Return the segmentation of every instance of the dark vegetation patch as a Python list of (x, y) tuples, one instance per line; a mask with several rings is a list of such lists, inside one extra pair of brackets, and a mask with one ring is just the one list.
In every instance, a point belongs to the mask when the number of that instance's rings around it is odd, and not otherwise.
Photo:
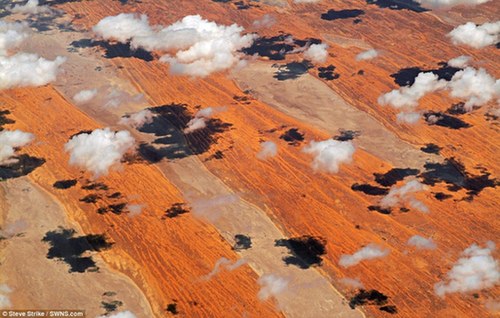
[(394, 78), (394, 82), (400, 86), (409, 86), (414, 84), (415, 80), (419, 73), (424, 72), (431, 72), (436, 75), (437, 75), (439, 79), (443, 79), (449, 82), (453, 76), (459, 71), (463, 69), (460, 68), (452, 67), (442, 62), (439, 68), (425, 70), (419, 67), (414, 67), (404, 68), (400, 70), (396, 73), (389, 75)]
[(202, 154), (209, 150), (212, 145), (216, 144), (220, 134), (228, 130), (233, 125), (214, 118), (206, 119), (206, 127), (187, 134), (183, 132), (189, 122), (193, 117), (185, 104), (171, 104), (167, 105), (147, 108), (155, 114), (152, 122), (144, 125), (138, 130), (142, 132), (153, 134), (158, 137), (152, 144), (143, 143), (139, 145), (138, 151), (143, 158), (149, 162), (153, 163), (158, 162), (165, 158), (170, 159), (174, 159), (183, 158), (192, 155), (197, 155)]
[(76, 179), (72, 179), (70, 180), (62, 180), (56, 181), (53, 185), (54, 188), (61, 189), (68, 189), (76, 185), (77, 184), (77, 180)]
[(368, 4), (372, 4), (376, 5), (381, 8), (386, 8), (392, 10), (409, 10), (418, 13), (424, 12), (429, 10), (423, 7), (417, 2), (413, 0), (366, 0), (367, 5)]
[(424, 165), (426, 170), (418, 176), (422, 181), (425, 184), (433, 186), (438, 183), (444, 183), (448, 185), (448, 190), (455, 192), (465, 188), (467, 196), (465, 200), (472, 200), (474, 196), (476, 196), (486, 187), (495, 188), (500, 184), (498, 180), (494, 178), (490, 178), (491, 174), (483, 168), (481, 174), (475, 175), (467, 171), (466, 170), (463, 164), (454, 158), (449, 158), (441, 163), (435, 163), (429, 162)]
[(438, 200), (440, 201), (444, 201), (445, 200), (453, 197), (452, 195), (443, 193), (444, 192), (436, 192), (438, 193), (434, 193), (434, 197)]
[(170, 218), (174, 218), (180, 215), (188, 213), (189, 211), (185, 203), (175, 203), (168, 209), (167, 209), (165, 213), (162, 217), (162, 219)]
[(391, 208), (382, 208), (381, 206), (371, 205), (372, 206), (368, 206), (369, 211), (375, 211), (379, 213), (387, 215), (391, 214), (392, 211)]
[(168, 304), (165, 310), (168, 312), (169, 312), (174, 315), (180, 314), (179, 313), (179, 312), (177, 308), (177, 303), (173, 302), (175, 303), (172, 303)]
[(240, 250), (249, 249), (252, 247), (252, 242), (250, 237), (242, 234), (236, 234), (234, 238), (235, 242), (234, 247), (233, 245), (233, 250), (240, 251)]
[(98, 268), (91, 256), (84, 256), (111, 248), (113, 244), (107, 241), (105, 236), (101, 234), (91, 234), (83, 236), (76, 236), (76, 231), (73, 229), (67, 229), (60, 227), (56, 230), (47, 232), (42, 240), (50, 245), (47, 255), (47, 259), (58, 259), (63, 261), (70, 266), (69, 272), (75, 272), (82, 273), (86, 271), (98, 271)]
[(277, 68), (277, 70), (272, 77), (280, 81), (295, 79), (299, 77), (304, 74), (306, 74), (308, 70), (312, 68), (313, 66), (309, 61), (305, 60), (301, 62), (290, 62), (286, 64), (282, 65), (278, 65), (276, 64), (272, 66)]
[(280, 136), (280, 139), (282, 139), (286, 141), (290, 145), (296, 146), (300, 145), (301, 142), (304, 141), (304, 134), (300, 132), (297, 128), (290, 128)]
[(341, 74), (335, 73), (335, 68), (337, 68), (333, 65), (331, 64), (325, 67), (318, 67), (318, 76), (326, 80), (334, 80), (339, 78)]
[(393, 185), (402, 180), (407, 176), (416, 175), (420, 172), (418, 169), (404, 168), (394, 168), (385, 173), (374, 173), (375, 181), (379, 184), (383, 186), (388, 187)]
[(0, 110), (0, 131), (4, 130), (3, 129), (3, 126), (7, 124), (11, 124), (15, 123), (15, 121), (9, 118), (7, 118), (7, 115), (11, 114), (9, 110)]
[(420, 150), (426, 153), (435, 154), (439, 154), (442, 148), (437, 145), (433, 143), (429, 143), (424, 146), (420, 148)]
[(467, 128), (471, 127), (471, 125), (460, 119), (456, 117), (440, 112), (429, 111), (429, 112), (424, 113), (424, 117), (426, 121), (429, 125), (436, 125), (452, 129), (458, 129)]
[(325, 13), (321, 14), (321, 19), (330, 21), (339, 19), (343, 19), (356, 18), (366, 13), (362, 10), (356, 9), (352, 9), (336, 10), (330, 9), (332, 10), (329, 10)]
[(322, 255), (326, 254), (326, 250), (325, 246), (327, 242), (324, 238), (306, 235), (304, 236), (286, 239), (280, 239), (275, 241), (275, 246), (280, 246), (287, 247), (289, 251), (292, 255), (284, 257), (283, 260), (287, 265), (295, 265), (302, 269), (307, 269), (312, 266), (318, 266), (322, 265)]
[(282, 33), (278, 35), (270, 37), (261, 37), (255, 40), (251, 46), (242, 50), (242, 52), (248, 55), (252, 55), (257, 54), (260, 56), (269, 58), (271, 60), (284, 60), (286, 55), (290, 53), (295, 49), (304, 46), (308, 44), (320, 44), (321, 40), (313, 38), (308, 38), (303, 40), (297, 39), (292, 38), (291, 34)]
[(22, 154), (17, 156), (14, 158), (16, 161), (12, 163), (0, 165), (0, 181), (3, 180), (16, 178), (27, 175), (45, 163), (45, 159), (41, 158), (33, 157), (26, 154)]
[(151, 61), (154, 59), (153, 55), (149, 52), (141, 48), (132, 49), (129, 43), (125, 43), (127, 44), (117, 42), (111, 43), (107, 41), (94, 40), (90, 39), (80, 39), (82, 40), (73, 41), (70, 45), (74, 48), (89, 48), (98, 47), (105, 50), (103, 57), (108, 59), (119, 58), (136, 58), (141, 59), (145, 61)]
[(352, 140), (360, 135), (360, 132), (358, 131), (349, 130), (339, 129), (339, 134), (333, 137), (333, 139), (340, 141), (347, 141)]
[(375, 196), (388, 194), (389, 189), (380, 187), (369, 185), (371, 184), (360, 184), (356, 183), (351, 186), (351, 189), (355, 191), (359, 191), (369, 195), (375, 195)]

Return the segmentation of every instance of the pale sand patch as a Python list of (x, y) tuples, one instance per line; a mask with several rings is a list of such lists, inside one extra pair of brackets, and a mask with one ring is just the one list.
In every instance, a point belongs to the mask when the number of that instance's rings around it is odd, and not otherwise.
[(139, 317), (152, 317), (151, 310), (145, 297), (133, 281), (123, 274), (110, 270), (99, 255), (94, 254), (93, 258), (100, 269), (99, 272), (68, 273), (69, 266), (61, 261), (45, 258), (50, 245), (41, 241), (45, 233), (54, 230), (59, 226), (76, 229), (78, 236), (84, 235), (75, 224), (71, 224), (67, 219), (64, 209), (49, 195), (25, 177), (0, 182), (0, 185), (0, 217), (3, 227), (18, 220), (25, 220), (28, 224), (27, 228), (21, 231), (22, 235), (16, 236), (0, 242), (0, 283), (6, 283), (12, 290), (10, 297), (14, 309), (85, 309), (88, 317), (95, 317), (104, 313), (104, 309), (100, 308), (102, 300), (107, 299), (102, 297), (103, 293), (110, 291), (117, 293), (112, 300), (120, 300), (124, 305), (117, 310), (127, 309), (132, 311)]

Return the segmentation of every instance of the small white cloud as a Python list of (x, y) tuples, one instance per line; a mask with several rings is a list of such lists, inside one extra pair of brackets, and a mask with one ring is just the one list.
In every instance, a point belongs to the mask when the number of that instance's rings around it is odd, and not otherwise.
[(328, 45), (326, 44), (311, 44), (304, 52), (304, 58), (313, 62), (314, 63), (323, 63), (327, 60), (328, 54), (328, 50), (327, 52)]
[(193, 215), (197, 217), (204, 218), (212, 222), (216, 221), (220, 214), (220, 211), (224, 206), (233, 204), (239, 201), (240, 198), (234, 194), (228, 194), (226, 195), (220, 195), (207, 199), (203, 199), (193, 200), (190, 205), (191, 206)]
[(256, 28), (266, 28), (270, 27), (276, 23), (276, 20), (273, 15), (269, 14), (264, 14), (261, 19), (257, 20), (255, 20), (252, 24), (253, 27)]
[(421, 114), (418, 112), (401, 112), (396, 115), (397, 122), (404, 123), (413, 124), (417, 122), (418, 122), (421, 117)]
[(392, 187), (387, 195), (381, 199), (380, 204), (383, 208), (393, 207), (400, 203), (407, 203), (413, 208), (425, 213), (429, 212), (428, 207), (420, 201), (415, 198), (414, 195), (416, 193), (425, 190), (425, 186), (417, 180), (415, 179), (407, 182), (403, 185), (401, 187), (395, 186)]
[(12, 305), (11, 301), (10, 300), (9, 295), (12, 291), (12, 289), (6, 284), (0, 284), (0, 309), (6, 309), (11, 307)]
[(371, 49), (360, 53), (356, 56), (356, 60), (358, 61), (365, 60), (369, 60), (374, 58), (378, 56), (379, 54), (379, 52), (378, 51), (374, 49)]
[(232, 271), (243, 265), (247, 263), (246, 259), (242, 258), (234, 262), (224, 257), (221, 257), (221, 258), (217, 260), (212, 271), (208, 274), (203, 277), (204, 280), (208, 280), (210, 279), (217, 274), (220, 270), (224, 268), (229, 271)]
[(153, 122), (153, 120), (154, 114), (149, 110), (147, 108), (136, 113), (130, 114), (124, 116), (120, 119), (119, 124), (127, 125), (131, 126), (135, 128), (141, 128), (144, 124), (148, 124)]
[(317, 3), (321, 1), (322, 0), (294, 0), (294, 3)]
[(73, 137), (65, 144), (65, 150), (70, 153), (70, 164), (79, 166), (93, 173), (95, 177), (106, 175), (111, 167), (119, 163), (124, 154), (134, 146), (135, 141), (128, 131), (113, 132), (108, 128), (103, 129), (97, 129), (89, 134), (85, 133), (80, 134)]
[(66, 61), (65, 57), (58, 56), (55, 60), (51, 61), (38, 56), (37, 54), (22, 53), (18, 53), (12, 56), (0, 56), (0, 89), (5, 89), (17, 87), (36, 86), (43, 86), (55, 80), (59, 71), (59, 67)]
[(500, 39), (500, 21), (489, 23), (485, 23), (481, 25), (477, 25), (472, 22), (468, 22), (453, 29), (448, 35), (454, 45), (463, 45), (472, 47), (478, 49), (491, 45), (498, 43)]
[(468, 6), (472, 6), (481, 4), (491, 1), (489, 0), (415, 0), (419, 3), (426, 7), (433, 8), (449, 8), (460, 5)]
[(98, 318), (137, 318), (135, 314), (134, 314), (130, 311), (123, 311), (121, 312), (120, 312), (112, 314), (99, 316)]
[(91, 101), (97, 94), (97, 89), (91, 89), (87, 90), (82, 90), (77, 93), (73, 96), (73, 100), (78, 104), (85, 104)]
[(129, 216), (132, 217), (139, 215), (142, 211), (145, 205), (143, 204), (127, 204), (127, 208), (129, 212)]
[(104, 96), (103, 105), (104, 108), (115, 108), (126, 105), (131, 104), (136, 104), (145, 102), (144, 94), (141, 93), (137, 94), (131, 94), (130, 92), (120, 89), (116, 87), (108, 87), (106, 90), (106, 95)]
[(325, 171), (331, 173), (337, 173), (341, 164), (346, 164), (352, 162), (352, 157), (355, 151), (355, 147), (351, 141), (339, 141), (331, 139), (317, 142), (312, 140), (308, 145), (303, 148), (303, 152), (313, 155), (314, 157), (312, 164), (312, 168), (316, 171)]
[(353, 278), (346, 277), (341, 279), (338, 282), (348, 287), (356, 289), (363, 289), (364, 287), (363, 283), (357, 278), (353, 279)]
[(16, 162), (16, 159), (13, 158), (15, 154), (16, 149), (27, 145), (34, 139), (34, 135), (19, 130), (9, 131), (5, 130), (0, 132), (0, 164), (8, 164)]
[(197, 130), (202, 129), (206, 127), (206, 120), (208, 119), (215, 114), (225, 110), (225, 107), (208, 107), (198, 111), (191, 120), (187, 123), (187, 127), (186, 127), (183, 132), (187, 134)]
[(257, 154), (257, 158), (261, 160), (265, 160), (269, 158), (273, 157), (277, 155), (278, 149), (276, 143), (275, 143), (271, 141), (267, 141), (260, 143), (261, 150)]
[(30, 0), (23, 5), (17, 4), (13, 6), (9, 9), (12, 13), (31, 14), (35, 14), (46, 13), (51, 12), (51, 9), (46, 5), (39, 5), (39, 1), (37, 0)]
[(24, 42), (29, 36), (30, 30), (26, 22), (6, 22), (0, 20), (0, 55), (7, 55), (8, 51), (16, 48)]
[(465, 68), (470, 63), (471, 59), (471, 57), (470, 56), (463, 55), (450, 59), (447, 63), (448, 66), (459, 68)]
[(493, 287), (500, 281), (500, 271), (498, 263), (491, 254), (495, 249), (495, 244), (489, 240), (484, 249), (477, 245), (473, 244), (462, 252), (462, 256), (448, 273), (446, 282), (439, 282), (434, 286), (435, 291), (438, 296), (443, 297), (448, 293), (458, 292), (463, 293), (480, 290)]
[(410, 237), (407, 243), (408, 245), (416, 247), (418, 249), (429, 249), (431, 250), (436, 248), (437, 247), (432, 238), (427, 238), (417, 235), (413, 235), (415, 236)]
[(262, 287), (261, 288), (258, 294), (258, 298), (263, 302), (271, 297), (275, 297), (280, 294), (286, 290), (290, 282), (287, 278), (273, 274), (262, 275), (258, 280), (258, 284)]
[(341, 256), (339, 261), (339, 265), (343, 267), (350, 267), (356, 265), (362, 261), (385, 257), (391, 252), (387, 249), (383, 248), (376, 244), (370, 243), (353, 254), (349, 255), (345, 254)]

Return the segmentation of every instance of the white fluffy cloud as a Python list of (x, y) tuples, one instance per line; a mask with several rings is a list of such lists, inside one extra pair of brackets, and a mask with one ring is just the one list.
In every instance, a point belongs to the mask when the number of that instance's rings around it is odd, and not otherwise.
[(289, 284), (289, 279), (278, 275), (272, 274), (262, 275), (258, 280), (258, 284), (262, 287), (261, 288), (258, 294), (258, 298), (263, 301), (267, 300), (271, 297), (275, 297), (286, 290)]
[(270, 27), (276, 23), (276, 20), (273, 15), (269, 14), (264, 14), (261, 19), (257, 20), (255, 20), (252, 24), (253, 27), (256, 28), (266, 28)]
[(403, 185), (401, 187), (395, 186), (392, 187), (387, 195), (381, 199), (380, 204), (383, 208), (392, 207), (400, 203), (408, 203), (411, 207), (416, 209), (422, 212), (429, 212), (428, 207), (422, 202), (413, 197), (414, 193), (419, 192), (425, 190), (425, 186), (417, 180), (414, 179), (407, 182)]
[(73, 96), (73, 100), (78, 104), (85, 104), (91, 101), (97, 94), (97, 89), (91, 89), (87, 90), (82, 90), (77, 93)]
[(260, 143), (261, 150), (257, 154), (257, 158), (261, 160), (265, 160), (271, 157), (273, 157), (277, 155), (278, 149), (276, 143), (275, 143), (271, 141), (267, 141)]
[(356, 265), (362, 261), (385, 257), (391, 252), (387, 249), (383, 248), (376, 244), (371, 243), (351, 255), (344, 254), (340, 257), (339, 261), (339, 265), (343, 267), (350, 267)]
[(129, 216), (132, 217), (139, 215), (142, 211), (145, 205), (143, 204), (127, 204), (127, 206), (126, 206), (129, 212)]
[(12, 6), (9, 10), (14, 13), (29, 14), (35, 14), (46, 13), (51, 11), (49, 7), (46, 5), (39, 5), (39, 1), (37, 0), (29, 0), (28, 2), (23, 5), (19, 4)]
[(235, 24), (228, 26), (220, 25), (204, 19), (199, 15), (193, 15), (187, 16), (167, 27), (159, 26), (150, 26), (146, 15), (139, 16), (132, 14), (122, 14), (102, 19), (92, 30), (105, 39), (113, 39), (124, 43), (130, 41), (132, 48), (142, 48), (149, 51), (156, 50), (170, 52), (161, 57), (160, 61), (169, 63), (173, 73), (204, 77), (214, 72), (222, 71), (239, 64), (241, 55), (238, 51), (251, 45), (257, 36), (253, 34), (242, 35), (243, 28)]
[(65, 150), (70, 153), (70, 164), (79, 166), (93, 173), (95, 177), (107, 174), (112, 165), (118, 164), (125, 153), (134, 146), (135, 141), (128, 131), (113, 132), (108, 128), (103, 129), (97, 129), (89, 134), (85, 133), (80, 134), (73, 137), (65, 144)]
[(309, 60), (313, 62), (314, 63), (324, 63), (326, 60), (328, 56), (328, 50), (327, 52), (328, 45), (326, 44), (311, 44), (304, 52), (304, 58)]
[(450, 90), (450, 96), (464, 100), (465, 100), (465, 109), (469, 111), (475, 106), (481, 106), (493, 99), (500, 98), (500, 80), (496, 79), (486, 72), (483, 68), (475, 69), (471, 67), (468, 67), (456, 73), (448, 85)]
[(184, 133), (190, 133), (196, 130), (201, 129), (206, 127), (206, 120), (208, 119), (215, 114), (225, 110), (225, 108), (223, 107), (208, 107), (198, 111), (191, 120), (187, 123), (187, 127), (184, 129)]
[(138, 112), (131, 114), (129, 114), (121, 118), (119, 122), (121, 124), (128, 125), (137, 128), (141, 128), (144, 124), (151, 123), (153, 120), (154, 115), (150, 110), (146, 109), (145, 109)]
[(369, 60), (374, 58), (378, 56), (379, 54), (379, 52), (378, 51), (374, 49), (371, 49), (357, 54), (356, 59), (358, 61), (365, 60)]
[(303, 152), (313, 155), (314, 157), (312, 164), (312, 168), (316, 171), (324, 171), (332, 173), (338, 173), (340, 164), (349, 163), (352, 161), (352, 157), (355, 151), (355, 147), (351, 141), (339, 141), (331, 139), (321, 141), (311, 141), (307, 146), (303, 148)]
[(247, 260), (243, 258), (237, 260), (237, 261), (233, 262), (225, 257), (221, 257), (221, 258), (217, 260), (212, 271), (208, 274), (203, 277), (206, 281), (210, 279), (217, 274), (220, 270), (224, 268), (229, 271), (232, 271), (243, 265), (247, 263)]
[(17, 161), (13, 157), (15, 154), (16, 148), (22, 147), (30, 143), (34, 138), (32, 134), (24, 132), (20, 130), (9, 131), (5, 130), (0, 133), (0, 164), (7, 164), (12, 163)]
[(12, 289), (6, 284), (0, 284), (0, 309), (6, 309), (11, 307), (13, 305), (12, 304), (8, 295), (12, 292)]
[(468, 65), (471, 60), (471, 58), (470, 56), (462, 55), (457, 57), (456, 57), (449, 60), (447, 63), (448, 66), (459, 68), (464, 68)]
[(500, 271), (498, 263), (491, 254), (495, 249), (495, 244), (491, 241), (487, 243), (485, 248), (481, 248), (479, 245), (473, 244), (462, 252), (462, 256), (448, 273), (446, 282), (440, 282), (435, 285), (435, 291), (438, 296), (443, 297), (448, 293), (460, 292), (463, 293), (471, 291), (475, 291), (495, 286), (500, 281)]
[(417, 122), (421, 118), (421, 114), (418, 112), (401, 112), (397, 114), (396, 118), (398, 123), (406, 123), (413, 124)]
[(463, 45), (472, 47), (478, 49), (491, 45), (498, 43), (500, 39), (500, 21), (489, 23), (485, 23), (481, 25), (477, 25), (472, 22), (468, 22), (453, 29), (448, 35), (451, 39), (452, 43), (456, 45)]
[(104, 315), (97, 317), (100, 318), (137, 318), (137, 316), (133, 313), (130, 311), (124, 311), (120, 312), (108, 315)]
[(489, 0), (415, 0), (419, 3), (426, 7), (433, 8), (449, 8), (451, 7), (460, 5), (471, 6), (482, 4), (491, 1)]
[(22, 43), (29, 37), (30, 30), (26, 22), (6, 22), (0, 20), (0, 55), (7, 55), (8, 51), (18, 47)]
[(12, 56), (0, 56), (0, 89), (4, 89), (16, 87), (37, 86), (43, 86), (55, 80), (59, 71), (59, 67), (66, 61), (66, 58), (58, 56), (55, 60), (51, 61), (38, 56), (37, 54), (22, 53), (18, 53)]
[(427, 238), (417, 235), (413, 235), (415, 236), (410, 237), (407, 243), (408, 245), (416, 247), (418, 249), (431, 249), (431, 250), (436, 248), (436, 245), (432, 239), (433, 238)]
[(364, 284), (358, 279), (360, 278), (351, 278), (347, 277), (340, 279), (338, 282), (348, 287), (358, 289), (362, 289), (364, 288)]

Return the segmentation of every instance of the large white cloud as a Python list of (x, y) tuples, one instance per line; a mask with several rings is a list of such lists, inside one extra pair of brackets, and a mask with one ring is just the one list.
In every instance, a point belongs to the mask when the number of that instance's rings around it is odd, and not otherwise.
[(173, 73), (204, 77), (214, 72), (222, 71), (237, 65), (240, 61), (241, 55), (238, 51), (251, 45), (257, 36), (253, 34), (242, 35), (243, 28), (235, 24), (229, 26), (221, 25), (204, 19), (199, 15), (193, 15), (187, 16), (167, 27), (159, 26), (150, 26), (146, 15), (139, 16), (132, 14), (121, 14), (116, 16), (104, 18), (92, 30), (105, 39), (113, 39), (124, 43), (130, 41), (132, 48), (142, 48), (149, 51), (156, 50), (169, 52), (160, 58), (160, 61), (169, 63)]
[(495, 249), (495, 244), (491, 241), (487, 243), (485, 248), (481, 248), (479, 245), (473, 244), (462, 252), (462, 256), (448, 273), (446, 282), (440, 282), (435, 285), (435, 291), (438, 296), (443, 297), (448, 293), (460, 292), (465, 293), (471, 291), (475, 291), (495, 286), (500, 280), (500, 269), (497, 261), (493, 258), (492, 253)]
[(328, 54), (328, 50), (327, 52), (328, 45), (326, 44), (311, 44), (304, 52), (304, 58), (309, 60), (313, 62), (314, 63), (323, 63), (327, 60)]
[(390, 250), (380, 247), (378, 244), (370, 243), (353, 254), (349, 255), (345, 254), (341, 256), (339, 260), (339, 264), (343, 267), (350, 267), (356, 265), (362, 261), (385, 257), (389, 254)]
[(274, 274), (267, 274), (262, 276), (258, 279), (258, 283), (261, 287), (261, 288), (258, 294), (258, 298), (263, 301), (268, 299), (271, 297), (275, 297), (280, 294), (286, 290), (290, 282), (288, 278), (284, 277)]
[(303, 148), (303, 152), (310, 154), (314, 156), (312, 166), (315, 171), (324, 171), (332, 173), (337, 173), (341, 164), (352, 162), (352, 157), (355, 151), (355, 147), (351, 141), (339, 141), (331, 139), (322, 141), (311, 141), (308, 145)]
[(483, 68), (475, 69), (471, 67), (468, 67), (456, 73), (448, 85), (451, 97), (459, 98), (465, 101), (465, 109), (469, 111), (475, 106), (481, 106), (487, 103), (494, 98), (500, 98), (500, 81), (489, 74)]
[(463, 45), (472, 47), (477, 49), (481, 48), (498, 43), (500, 39), (500, 21), (489, 23), (485, 23), (481, 25), (477, 25), (472, 22), (468, 22), (453, 29), (448, 35), (451, 39), (452, 43), (456, 45)]
[(29, 1), (24, 4), (25, 5), (17, 4), (13, 6), (9, 9), (9, 10), (14, 13), (29, 14), (35, 14), (46, 13), (51, 11), (49, 7), (46, 5), (39, 5), (39, 0), (29, 0)]
[(7, 22), (0, 20), (0, 55), (7, 55), (8, 51), (16, 48), (28, 38), (30, 30), (26, 22)]
[(24, 132), (20, 130), (9, 131), (5, 130), (0, 132), (0, 164), (7, 164), (12, 163), (16, 161), (13, 157), (17, 148), (22, 147), (30, 143), (34, 138), (32, 134)]
[(70, 164), (79, 166), (93, 173), (95, 177), (107, 174), (109, 169), (114, 165), (119, 163), (124, 154), (134, 146), (135, 141), (128, 131), (113, 132), (108, 128), (103, 129), (97, 129), (89, 134), (85, 133), (80, 134), (73, 137), (65, 144), (65, 150), (70, 153)]

